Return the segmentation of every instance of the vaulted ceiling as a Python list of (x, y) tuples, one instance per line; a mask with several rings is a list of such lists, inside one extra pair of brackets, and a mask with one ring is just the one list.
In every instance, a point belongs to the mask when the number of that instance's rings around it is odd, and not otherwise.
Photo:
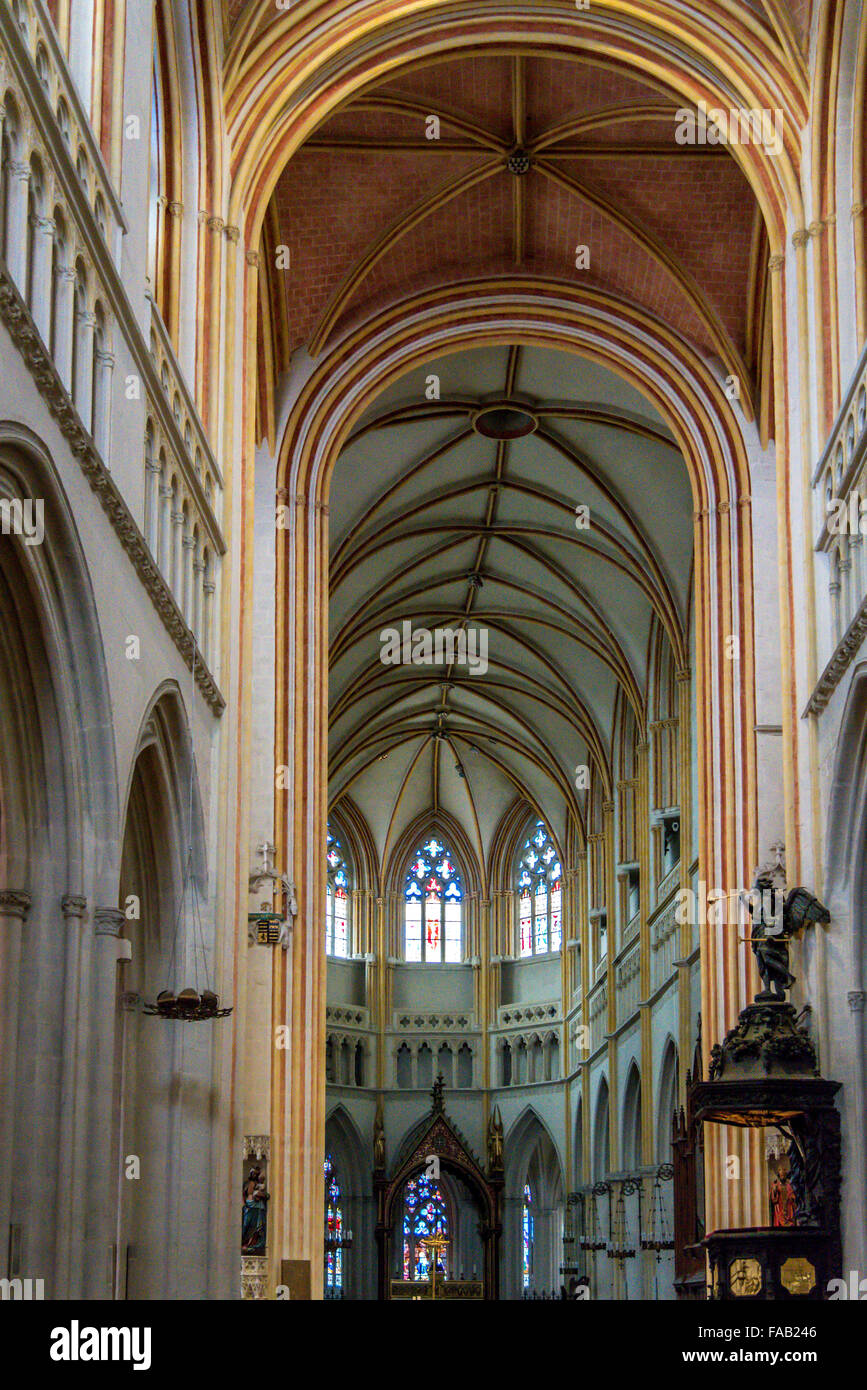
[[(489, 52), (404, 70), (389, 82), (370, 87), (323, 122), (288, 165), (277, 186), (266, 223), (266, 265), (273, 267), (277, 245), (290, 248), (290, 272), (271, 275), (267, 316), (273, 318), (277, 370), (303, 345), (316, 356), (352, 322), (413, 292), (482, 274), (520, 272), (594, 285), (647, 308), (737, 379), (748, 415), (762, 392), (762, 343), (767, 331), (767, 242), (755, 199), (732, 153), (721, 145), (676, 143), (678, 98), (653, 79), (642, 82), (602, 62)], [(575, 266), (578, 247), (587, 247), (590, 264)]]
[[(538, 348), (504, 346), (465, 352), (428, 363), (387, 390), (358, 424), (337, 465), (329, 501), (331, 541), (330, 792), (333, 804), (347, 794), (362, 808), (384, 858), (409, 823), (424, 811), (447, 811), (459, 820), (484, 862), (496, 824), (518, 795), (527, 795), (558, 836), (565, 831), (567, 808), (582, 813), (574, 785), (576, 766), (594, 763), (610, 769), (616, 713), (627, 702), (643, 719), (653, 624), (682, 644), (689, 624), (693, 521), (688, 473), (665, 425), (643, 397), (612, 373), (581, 358)], [(406, 621), (427, 629), (465, 624), (488, 632), (488, 670), (474, 676), (465, 665), (383, 665), (381, 633)], [(536, 422), (534, 432), (509, 441), (487, 438), (473, 425), (479, 408), (503, 399), (523, 406)], [(432, 376), (439, 378), (440, 400), (426, 399)], [(577, 528), (578, 506), (589, 507), (589, 526)]]
[[(585, 813), (574, 770), (594, 764), (611, 788), (617, 721), (628, 706), (645, 722), (653, 643), (660, 629), (682, 663), (687, 664), (694, 510), (686, 469), (665, 423), (640, 393), (598, 365), (551, 351), (504, 345), (429, 362), (373, 402), (344, 449), (331, 486), (331, 804), (347, 796), (362, 808), (383, 859), (418, 815), (434, 810), (454, 814), (485, 861), (495, 827), (518, 795), (527, 797), (559, 837)], [(274, 387), (292, 363), (325, 355), (353, 325), (419, 292), (481, 277), (516, 276), (585, 284), (607, 295), (613, 316), (623, 300), (653, 315), (723, 375), (737, 376), (745, 414), (757, 408), (763, 435), (770, 429), (768, 243), (754, 196), (732, 153), (723, 146), (678, 144), (676, 115), (682, 100), (649, 73), (645, 81), (604, 59), (489, 50), (405, 67), (331, 113), (289, 162), (277, 183), (262, 233), (260, 428), (273, 442), (278, 416)], [(457, 666), (383, 666), (380, 634), (407, 621), (427, 629), (463, 624), (489, 632), (489, 668), (483, 676)], [(507, 442), (484, 437), (473, 423), (478, 406), (496, 399), (522, 402), (534, 413), (535, 431)], [(576, 530), (576, 506), (590, 506), (591, 526)], [(440, 400), (425, 397), (430, 375), (440, 378)]]

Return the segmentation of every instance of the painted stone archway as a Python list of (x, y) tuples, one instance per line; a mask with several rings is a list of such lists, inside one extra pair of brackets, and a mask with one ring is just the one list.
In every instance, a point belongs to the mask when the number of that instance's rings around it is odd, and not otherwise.
[[(276, 842), (288, 846), (286, 870), (297, 885), (299, 909), (290, 960), (274, 958), (273, 1021), (287, 1020), (292, 1047), (275, 1055), (271, 1098), (275, 1248), (316, 1264), (321, 1257), (318, 1200), (324, 1117), (325, 964), (318, 928), (323, 913), (325, 824), (327, 807), (328, 489), (337, 458), (354, 421), (389, 384), (425, 360), (467, 347), (514, 342), (558, 348), (598, 361), (631, 381), (667, 420), (687, 465), (694, 495), (698, 815), (701, 872), (708, 882), (748, 883), (757, 844), (755, 743), (748, 733), (754, 725), (754, 622), (752, 606), (752, 525), (749, 467), (742, 433), (720, 380), (679, 336), (641, 309), (598, 291), (519, 277), (481, 281), (408, 300), (345, 337), (312, 373), (297, 400), (284, 436), (278, 476), (277, 504), (290, 520), (277, 534), (277, 726), (275, 763), (289, 769), (286, 792), (277, 799)], [(722, 938), (702, 928), (702, 1011), (715, 1037), (745, 1000), (753, 966), (747, 947), (731, 933)], [(748, 1224), (753, 1197), (747, 1183), (732, 1193), (711, 1167), (709, 1186), (719, 1225)], [(681, 671), (684, 737), (689, 729), (689, 669)], [(688, 954), (685, 925), (682, 955)]]
[(431, 1156), (436, 1157), (441, 1170), (462, 1179), (475, 1198), (480, 1216), (479, 1230), (484, 1254), (484, 1298), (489, 1301), (499, 1298), (500, 1243), (502, 1232), (501, 1204), (504, 1181), (502, 1169), (486, 1174), (445, 1110), (441, 1079), (434, 1087), (431, 1110), (407, 1136), (390, 1179), (383, 1166), (374, 1170), (373, 1182), (377, 1205), (378, 1298), (383, 1301), (390, 1297), (389, 1271), (396, 1203), (407, 1182), (424, 1171)]

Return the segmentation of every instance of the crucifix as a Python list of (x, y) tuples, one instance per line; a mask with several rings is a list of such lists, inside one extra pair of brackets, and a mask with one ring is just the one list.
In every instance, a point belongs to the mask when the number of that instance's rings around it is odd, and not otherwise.
[(431, 1298), (436, 1299), (436, 1272), (438, 1256), (450, 1242), (440, 1231), (435, 1234), (423, 1239), (421, 1243), (431, 1253)]
[(274, 863), (274, 858), (276, 854), (276, 845), (269, 842), (262, 842), (257, 846), (257, 850), (262, 860), (262, 869), (263, 875), (269, 876), (273, 873)]

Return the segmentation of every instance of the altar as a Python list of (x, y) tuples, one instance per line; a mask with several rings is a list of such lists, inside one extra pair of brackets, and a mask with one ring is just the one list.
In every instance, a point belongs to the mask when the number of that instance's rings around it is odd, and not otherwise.
[(412, 1281), (393, 1279), (390, 1284), (390, 1298), (401, 1300), (438, 1300), (442, 1299), (452, 1301), (483, 1300), (485, 1296), (483, 1283), (479, 1281), (455, 1280), (438, 1278), (434, 1286), (430, 1280)]

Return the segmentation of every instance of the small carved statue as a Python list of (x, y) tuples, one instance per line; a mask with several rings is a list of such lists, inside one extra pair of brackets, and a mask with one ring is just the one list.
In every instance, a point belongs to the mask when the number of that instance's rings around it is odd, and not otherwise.
[(378, 1170), (385, 1168), (386, 1153), (385, 1148), (385, 1130), (382, 1103), (378, 1103), (374, 1121), (374, 1138), (373, 1142), (374, 1152), (374, 1168)]
[(246, 1254), (263, 1254), (266, 1248), (267, 1228), (267, 1203), (269, 1199), (260, 1165), (256, 1164), (250, 1168), (243, 1187), (242, 1251)]
[(796, 887), (785, 896), (786, 878), (784, 845), (777, 843), (771, 847), (771, 858), (756, 869), (752, 891), (745, 900), (752, 922), (750, 940), (764, 988), (755, 997), (756, 1002), (783, 1001), (795, 980), (789, 969), (789, 943), (806, 926), (830, 921), (830, 913), (806, 888)]
[(503, 1127), (499, 1108), (495, 1106), (491, 1114), (488, 1131), (488, 1167), (491, 1172), (503, 1170)]
[(770, 1202), (772, 1214), (772, 1223), (774, 1227), (791, 1227), (795, 1225), (796, 1205), (795, 1193), (787, 1175), (781, 1178), (778, 1174), (773, 1179), (770, 1190)]
[(433, 1113), (438, 1114), (444, 1113), (444, 1079), (441, 1072), (437, 1077), (432, 1089), (432, 1105)]

